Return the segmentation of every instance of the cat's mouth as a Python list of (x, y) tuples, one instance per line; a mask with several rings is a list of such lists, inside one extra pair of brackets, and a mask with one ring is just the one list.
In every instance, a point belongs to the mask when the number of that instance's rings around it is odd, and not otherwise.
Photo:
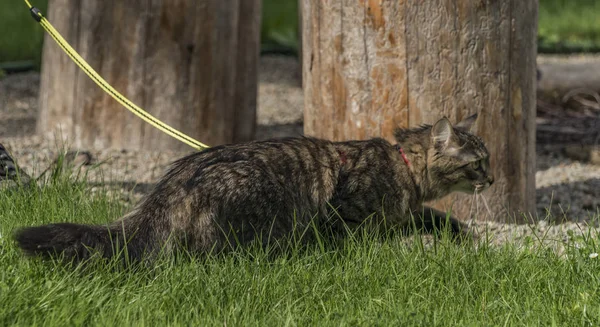
[(484, 191), (490, 187), (491, 185), (491, 183), (487, 182), (483, 183), (478, 183), (474, 184), (474, 188), (473, 192), (478, 194)]

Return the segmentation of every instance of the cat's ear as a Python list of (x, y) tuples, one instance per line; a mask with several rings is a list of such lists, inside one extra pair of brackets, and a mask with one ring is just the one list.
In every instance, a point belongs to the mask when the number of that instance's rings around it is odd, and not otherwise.
[(451, 123), (446, 117), (444, 117), (436, 122), (433, 126), (431, 130), (431, 135), (432, 141), (437, 150), (444, 151), (453, 151), (459, 148), (458, 141)]
[(477, 113), (474, 114), (464, 119), (460, 122), (455, 125), (454, 127), (470, 133), (473, 133), (475, 125), (475, 123), (478, 117)]

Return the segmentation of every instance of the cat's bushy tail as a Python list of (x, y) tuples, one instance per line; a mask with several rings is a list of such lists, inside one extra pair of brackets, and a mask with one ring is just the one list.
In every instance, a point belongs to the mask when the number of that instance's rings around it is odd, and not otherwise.
[(122, 255), (126, 258), (136, 260), (140, 258), (144, 248), (141, 235), (135, 235), (140, 231), (132, 228), (131, 221), (122, 220), (108, 226), (61, 223), (32, 227), (26, 227), (16, 231), (15, 238), (17, 244), (26, 254), (45, 258), (56, 257), (61, 257), (66, 260), (79, 262), (89, 258), (94, 254), (104, 258), (111, 258), (117, 255)]

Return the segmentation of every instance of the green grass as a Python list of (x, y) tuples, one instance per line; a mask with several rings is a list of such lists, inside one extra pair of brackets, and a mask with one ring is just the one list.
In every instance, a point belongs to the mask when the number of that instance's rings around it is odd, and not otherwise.
[(546, 325), (599, 325), (600, 318), (600, 258), (589, 259), (589, 253), (598, 252), (596, 239), (581, 238), (582, 248), (568, 247), (566, 256), (561, 257), (532, 241), (526, 248), (508, 244), (501, 247), (482, 246), (476, 249), (471, 246), (456, 246), (443, 239), (431, 247), (422, 247), (418, 241), (409, 246), (399, 237), (378, 238), (369, 236), (346, 240), (336, 246), (313, 246), (302, 249), (291, 249), (284, 255), (271, 258), (258, 249), (205, 258), (159, 259), (155, 266), (121, 270), (110, 263), (97, 263), (75, 270), (57, 262), (45, 262), (25, 257), (17, 250), (10, 237), (16, 227), (63, 221), (93, 223), (102, 223), (115, 218), (128, 209), (105, 192), (91, 192), (84, 182), (66, 178), (54, 173), (48, 184), (40, 190), (0, 191), (0, 325), (34, 326), (97, 325), (107, 326), (156, 325), (280, 326), (285, 325), (439, 326)]
[(600, 1), (596, 0), (540, 0), (539, 5), (538, 46), (539, 52), (600, 52)]
[[(0, 2), (0, 43), (0, 63), (16, 61), (31, 61), (38, 69), (41, 62), (41, 53), (44, 31), (38, 23), (33, 20), (25, 3), (21, 0), (4, 0)], [(34, 0), (31, 4), (41, 9), (43, 13), (47, 13), (47, 0)]]

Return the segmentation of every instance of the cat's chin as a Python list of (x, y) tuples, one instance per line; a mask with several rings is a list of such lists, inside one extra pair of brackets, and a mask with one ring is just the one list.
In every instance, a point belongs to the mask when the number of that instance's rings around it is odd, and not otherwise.
[(490, 187), (490, 183), (485, 183), (487, 184), (470, 185), (469, 187), (459, 187), (454, 189), (453, 191), (470, 194), (472, 195), (475, 194), (479, 194), (486, 190)]
[(481, 191), (477, 190), (477, 186), (473, 184), (464, 182), (454, 185), (450, 190), (450, 192), (456, 192), (470, 194), (474, 194), (475, 192), (479, 192)]

